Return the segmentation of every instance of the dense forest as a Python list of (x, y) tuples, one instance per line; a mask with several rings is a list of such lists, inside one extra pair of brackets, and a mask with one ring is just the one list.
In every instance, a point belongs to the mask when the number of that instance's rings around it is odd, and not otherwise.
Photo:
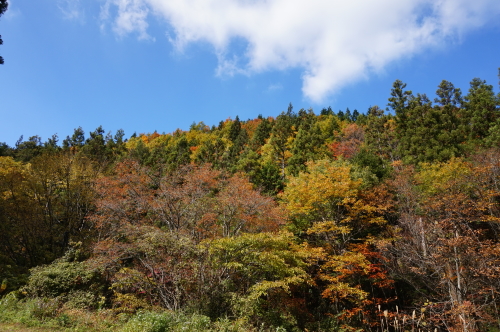
[(500, 95), (482, 79), (473, 79), (465, 95), (449, 81), (440, 82), (434, 99), (408, 90), (405, 82), (394, 81), (386, 110), (374, 105), (365, 112), (322, 109), (317, 115), (312, 109), (295, 111), (292, 105), (276, 117), (248, 119), (228, 119), (210, 127), (201, 122), (169, 134), (154, 132), (126, 137), (122, 129), (113, 134), (100, 127), (86, 135), (82, 127), (61, 141), (56, 135), (43, 142), (39, 136), (21, 137), (13, 148), (0, 142), (0, 321), (46, 321), (81, 330), (166, 331), (179, 330), (274, 331), (500, 331)]

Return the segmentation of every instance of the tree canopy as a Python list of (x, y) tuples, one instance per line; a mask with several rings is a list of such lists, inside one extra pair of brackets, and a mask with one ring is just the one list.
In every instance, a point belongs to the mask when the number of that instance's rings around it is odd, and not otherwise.
[(9, 301), (42, 319), (55, 316), (61, 324), (83, 311), (94, 313), (110, 312), (118, 323), (135, 324), (146, 316), (151, 326), (168, 317), (190, 314), (206, 330), (221, 330), (224, 323), (244, 331), (360, 331), (493, 331), (498, 328), (500, 299), (500, 184), (500, 97), (486, 81), (474, 78), (466, 94), (444, 79), (437, 87), (435, 98), (408, 90), (406, 84), (397, 80), (391, 88), (387, 111), (372, 105), (365, 114), (347, 109), (336, 113), (329, 107), (317, 114), (311, 109), (294, 110), (292, 105), (275, 117), (249, 119), (229, 118), (210, 128), (202, 122), (172, 133), (139, 133), (127, 138), (123, 130), (108, 132), (101, 126), (87, 133), (80, 126), (60, 143), (56, 134), (44, 141), (37, 135), (19, 139), (13, 148), (0, 142), (0, 295), (9, 300), (0, 303), (0, 315)]
[[(4, 14), (8, 7), (8, 3), (7, 0), (0, 0), (0, 17)], [(2, 56), (0, 56), (0, 64), (4, 64), (4, 60)], [(0, 45), (4, 44), (3, 43), (3, 41), (0, 34)]]

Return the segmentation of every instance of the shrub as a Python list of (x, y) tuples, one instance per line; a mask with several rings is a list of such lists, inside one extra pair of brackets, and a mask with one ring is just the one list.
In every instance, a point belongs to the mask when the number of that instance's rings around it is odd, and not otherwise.
[(35, 298), (58, 299), (60, 303), (65, 303), (70, 308), (97, 308), (101, 306), (103, 296), (107, 295), (108, 289), (106, 282), (99, 270), (91, 267), (85, 262), (72, 261), (76, 257), (74, 250), (70, 250), (66, 255), (49, 265), (36, 267), (30, 270), (31, 274), (26, 285), (21, 289), (21, 293), (30, 298)]
[(52, 299), (44, 298), (35, 298), (27, 302), (27, 308), (30, 315), (31, 316), (39, 320), (45, 320), (43, 319), (53, 318), (57, 316), (60, 303), (57, 298)]
[(128, 321), (119, 332), (134, 332), (138, 331), (149, 332), (164, 332), (171, 331), (175, 323), (174, 316), (160, 313), (149, 312), (145, 311), (146, 312), (139, 312)]

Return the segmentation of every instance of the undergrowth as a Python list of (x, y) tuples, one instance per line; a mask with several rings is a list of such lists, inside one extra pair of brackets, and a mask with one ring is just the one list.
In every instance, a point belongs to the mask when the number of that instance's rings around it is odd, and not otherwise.
[(118, 313), (114, 310), (108, 309), (93, 310), (69, 308), (56, 299), (39, 298), (31, 299), (19, 299), (14, 291), (0, 300), (0, 323), (18, 323), (28, 327), (43, 327), (59, 331), (90, 332), (172, 332), (190, 331), (237, 332), (285, 332), (283, 328), (273, 328), (262, 326), (256, 329), (244, 320), (234, 320), (227, 318), (219, 319), (213, 323), (208, 316), (168, 311), (157, 308), (149, 310), (141, 310), (134, 313)]

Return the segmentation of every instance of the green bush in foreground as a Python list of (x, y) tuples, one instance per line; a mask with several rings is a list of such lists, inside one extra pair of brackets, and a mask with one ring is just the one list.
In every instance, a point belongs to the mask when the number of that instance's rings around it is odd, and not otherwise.
[(45, 327), (56, 331), (115, 332), (179, 332), (183, 331), (230, 332), (285, 332), (285, 328), (270, 328), (263, 325), (256, 329), (252, 327), (246, 320), (225, 318), (212, 322), (208, 316), (160, 310), (156, 311), (139, 311), (134, 314), (117, 314), (112, 310), (104, 309), (100, 310), (68, 309), (56, 300), (44, 298), (26, 298), (20, 299), (13, 292), (0, 300), (0, 322), (20, 323), (26, 326), (35, 327)]
[(64, 304), (68, 308), (97, 309), (103, 306), (108, 290), (108, 286), (100, 271), (90, 266), (84, 261), (78, 261), (81, 257), (78, 249), (72, 248), (63, 257), (55, 261), (49, 265), (39, 266), (30, 270), (31, 274), (26, 285), (20, 291), (20, 295), (33, 299), (39, 298), (48, 299), (57, 304)]
[(211, 330), (211, 323), (209, 317), (198, 315), (194, 315), (190, 317), (187, 317), (181, 314), (167, 313), (146, 312), (140, 312), (133, 316), (119, 331), (124, 332), (147, 331), (147, 332), (186, 331), (207, 331)]

